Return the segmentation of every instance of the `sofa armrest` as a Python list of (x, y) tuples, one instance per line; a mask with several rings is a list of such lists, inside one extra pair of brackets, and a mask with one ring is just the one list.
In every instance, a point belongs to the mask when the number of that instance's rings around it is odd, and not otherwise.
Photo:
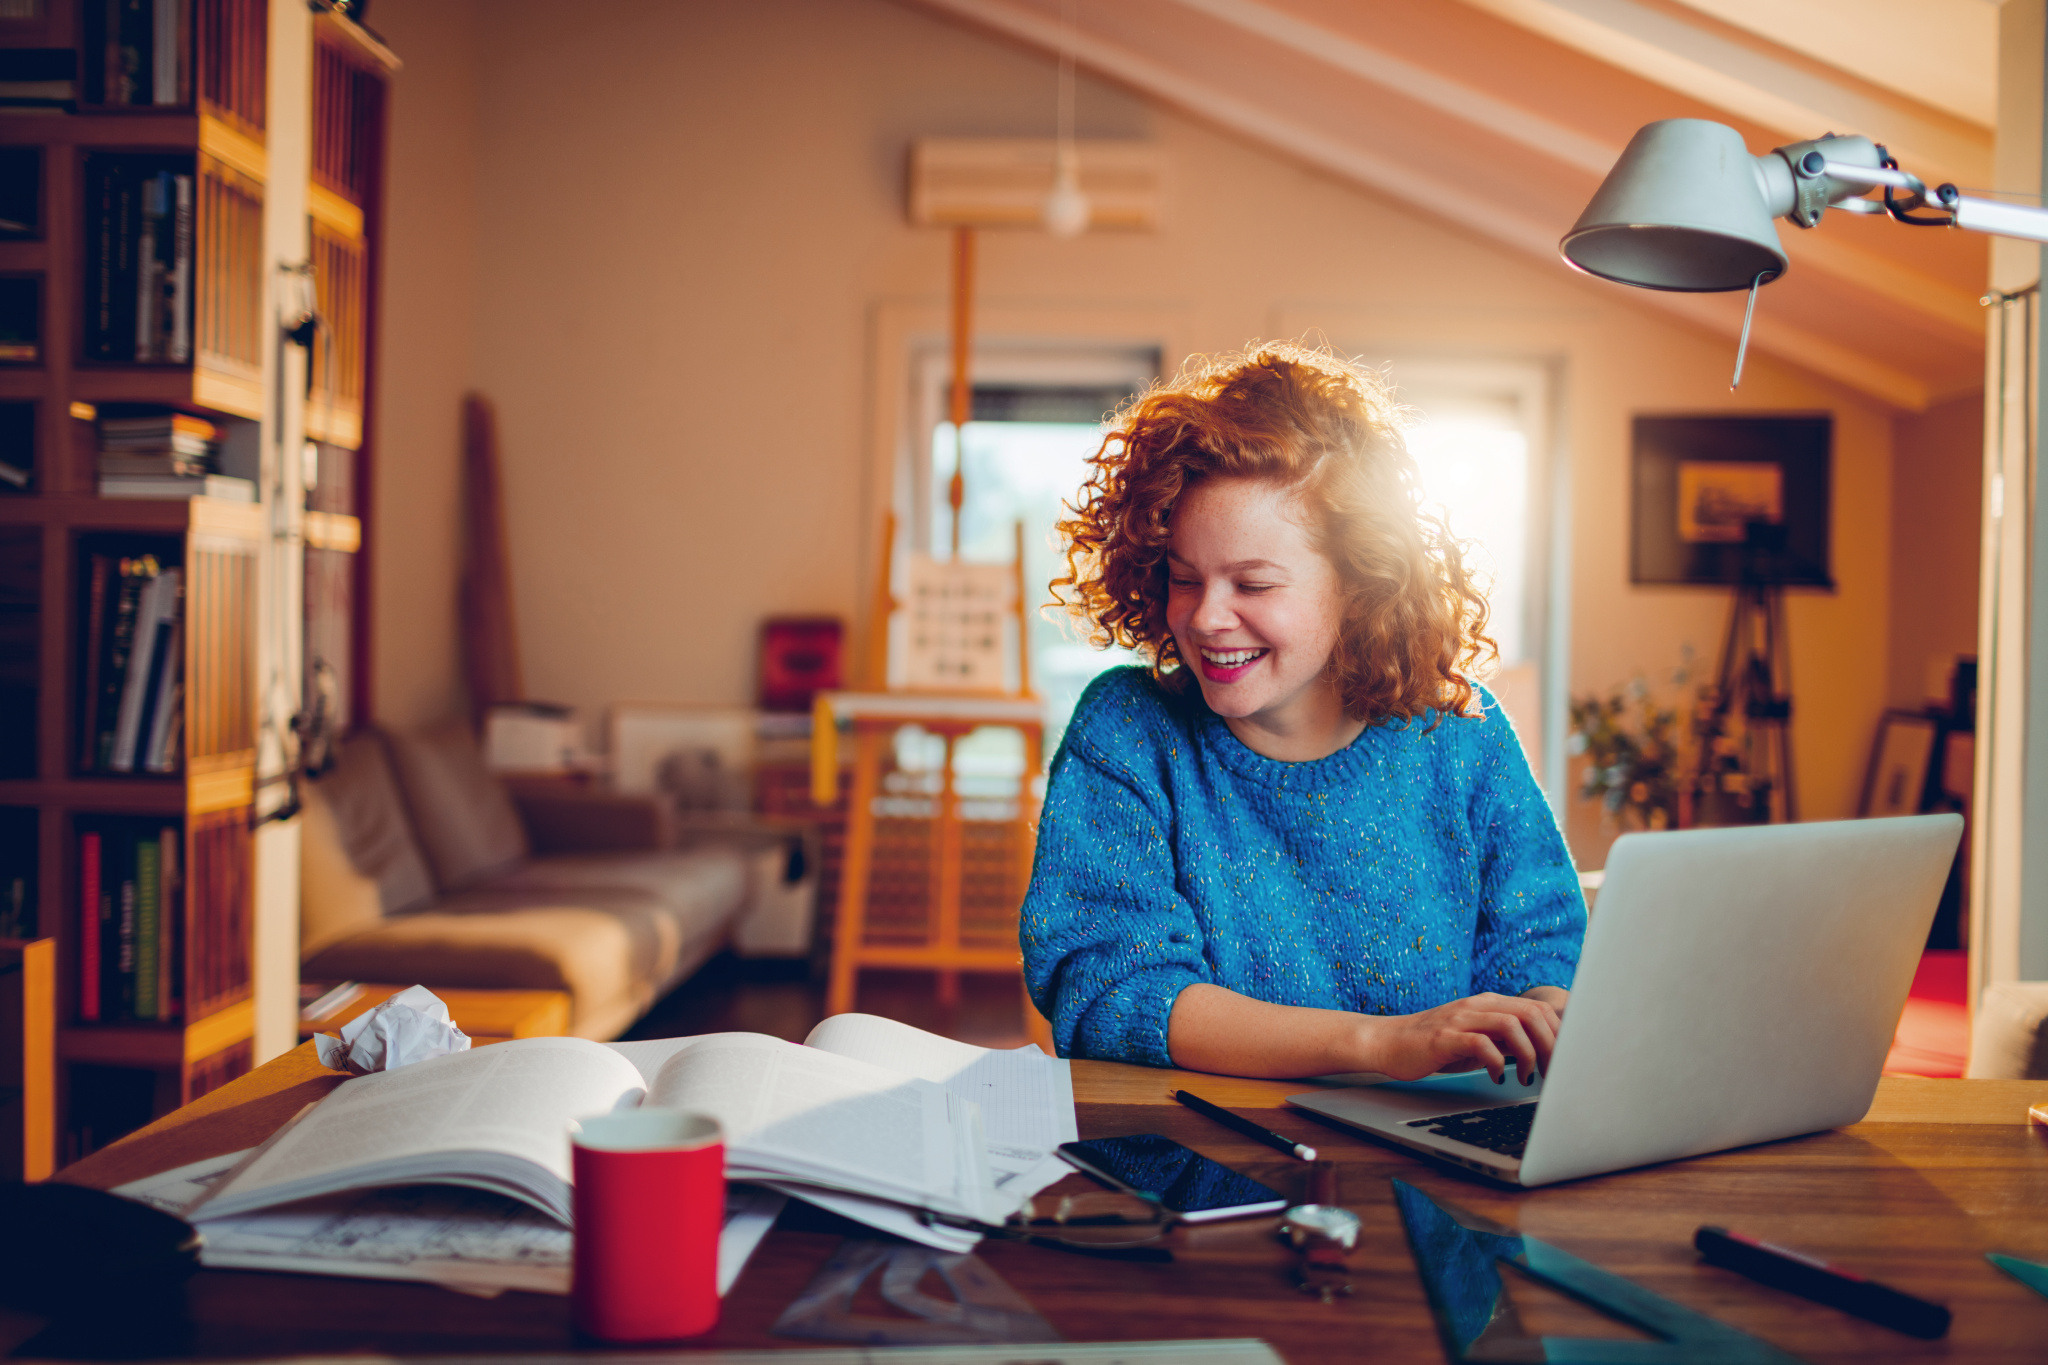
[(536, 785), (507, 784), (525, 828), (533, 854), (544, 855), (655, 850), (674, 847), (676, 834), (671, 804), (660, 796), (603, 792), (554, 785), (544, 790)]

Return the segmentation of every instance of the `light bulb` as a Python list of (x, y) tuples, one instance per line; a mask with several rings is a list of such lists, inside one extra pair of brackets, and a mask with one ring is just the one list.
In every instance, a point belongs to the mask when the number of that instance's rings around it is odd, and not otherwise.
[(1042, 219), (1047, 231), (1056, 238), (1069, 239), (1079, 236), (1087, 230), (1091, 216), (1091, 205), (1079, 185), (1078, 157), (1071, 148), (1062, 148), (1055, 185), (1043, 203)]

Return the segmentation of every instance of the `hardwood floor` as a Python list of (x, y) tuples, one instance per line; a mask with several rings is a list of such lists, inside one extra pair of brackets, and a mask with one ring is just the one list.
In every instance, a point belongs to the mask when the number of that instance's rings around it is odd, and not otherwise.
[[(743, 961), (728, 953), (719, 956), (657, 1003), (624, 1037), (630, 1039), (660, 1038), (719, 1031), (750, 1031), (800, 1042), (823, 1017), (824, 981), (821, 973), (814, 979), (803, 962)], [(1025, 1044), (1023, 983), (1015, 975), (961, 974), (961, 1005), (949, 1012), (938, 1003), (935, 975), (929, 972), (872, 969), (862, 972), (855, 1006), (859, 1011), (893, 1018), (942, 1035), (988, 1047), (1016, 1047)]]

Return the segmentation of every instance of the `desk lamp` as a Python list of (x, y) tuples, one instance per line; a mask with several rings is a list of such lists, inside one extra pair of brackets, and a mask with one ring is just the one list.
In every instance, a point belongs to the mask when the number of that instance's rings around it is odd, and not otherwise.
[[(1783, 217), (1806, 229), (1816, 227), (1827, 209), (1888, 216), (1904, 225), (1950, 227), (2048, 243), (2048, 209), (1964, 196), (1950, 183), (1931, 188), (1900, 167), (1884, 147), (1864, 137), (1830, 135), (1751, 156), (1735, 128), (1705, 120), (1672, 118), (1639, 128), (1559, 248), (1568, 264), (1586, 273), (1635, 287), (1684, 292), (1750, 291), (1732, 387), (1739, 385), (1757, 289), (1783, 274), (1789, 265), (1772, 220)], [(1883, 191), (1881, 200), (1862, 197), (1873, 188)]]

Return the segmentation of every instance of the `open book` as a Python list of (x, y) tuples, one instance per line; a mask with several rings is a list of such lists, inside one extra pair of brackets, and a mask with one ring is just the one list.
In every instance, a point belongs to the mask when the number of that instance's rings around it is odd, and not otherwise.
[[(569, 1125), (578, 1117), (642, 1103), (713, 1114), (725, 1129), (728, 1177), (765, 1182), (870, 1222), (906, 1220), (913, 1207), (994, 1223), (1046, 1182), (1049, 1148), (1073, 1137), (1073, 1109), (1066, 1065), (1029, 1049), (1010, 1054), (974, 1048), (868, 1015), (827, 1019), (802, 1046), (762, 1035), (734, 1033), (608, 1046), (569, 1038), (519, 1039), (351, 1080), (284, 1128), (187, 1215), (198, 1224), (343, 1191), (417, 1184), (466, 1185), (512, 1196), (567, 1224), (571, 1217)], [(984, 1133), (983, 1109), (995, 1117), (1002, 1139), (991, 1145)]]

